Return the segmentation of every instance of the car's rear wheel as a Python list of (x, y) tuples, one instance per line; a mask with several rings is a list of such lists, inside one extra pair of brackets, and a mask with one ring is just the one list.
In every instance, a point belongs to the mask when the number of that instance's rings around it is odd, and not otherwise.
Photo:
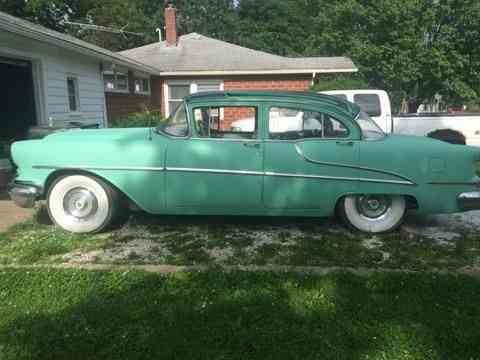
[(89, 176), (77, 174), (65, 176), (56, 179), (50, 188), (47, 195), (47, 206), (48, 212), (52, 220), (60, 227), (68, 231), (78, 233), (90, 233), (99, 232), (109, 227), (122, 210), (122, 203), (117, 191), (108, 184), (100, 179)]
[(342, 219), (351, 227), (362, 232), (373, 233), (380, 233), (392, 231), (398, 227), (402, 222), (407, 209), (405, 197), (394, 195), (354, 195), (352, 196), (347, 196), (340, 201), (339, 208)]

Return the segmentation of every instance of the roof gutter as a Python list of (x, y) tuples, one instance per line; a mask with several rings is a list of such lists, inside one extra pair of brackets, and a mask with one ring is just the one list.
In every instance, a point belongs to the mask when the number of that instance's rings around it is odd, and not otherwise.
[(25, 27), (20, 24), (6, 21), (0, 18), (0, 29), (15, 34), (56, 46), (58, 46), (86, 56), (94, 57), (123, 66), (139, 71), (154, 75), (158, 74), (158, 70), (143, 64), (136, 62), (113, 53), (109, 54), (108, 50), (97, 47), (93, 48), (80, 45), (62, 38), (53, 36), (52, 34), (44, 33), (35, 29)]
[(343, 69), (310, 69), (288, 70), (230, 70), (208, 71), (182, 71), (160, 72), (159, 76), (208, 76), (231, 75), (280, 75), (293, 74), (291, 75), (300, 74), (310, 74), (333, 73), (353, 73), (358, 72), (358, 68), (345, 68)]

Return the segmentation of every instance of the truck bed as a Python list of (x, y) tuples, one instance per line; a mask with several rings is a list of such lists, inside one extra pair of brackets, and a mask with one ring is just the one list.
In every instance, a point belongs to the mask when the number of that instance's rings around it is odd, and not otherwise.
[(455, 130), (461, 133), (466, 137), (467, 145), (476, 146), (480, 146), (480, 113), (462, 113), (458, 114), (436, 113), (419, 113), (417, 114), (404, 114), (398, 115), (392, 118), (393, 133), (400, 134), (422, 136), (426, 136), (433, 131), (443, 129), (450, 129)]

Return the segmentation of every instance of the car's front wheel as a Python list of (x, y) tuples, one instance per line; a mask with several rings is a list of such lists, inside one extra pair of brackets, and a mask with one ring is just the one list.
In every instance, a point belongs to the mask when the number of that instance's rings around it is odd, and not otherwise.
[(121, 209), (121, 203), (118, 193), (108, 184), (100, 179), (84, 175), (77, 174), (65, 176), (56, 179), (50, 188), (47, 195), (47, 206), (48, 212), (52, 220), (60, 227), (68, 231), (78, 233), (92, 233), (101, 231), (107, 228), (118, 214)]
[(406, 201), (404, 196), (390, 195), (354, 195), (352, 196), (347, 196), (341, 200), (339, 209), (343, 219), (350, 227), (363, 232), (374, 233), (380, 233), (392, 231), (402, 223), (407, 208)]

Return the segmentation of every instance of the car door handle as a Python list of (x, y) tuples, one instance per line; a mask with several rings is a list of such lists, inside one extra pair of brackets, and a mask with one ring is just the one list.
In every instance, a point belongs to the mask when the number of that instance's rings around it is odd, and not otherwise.
[(258, 148), (260, 147), (260, 143), (258, 142), (245, 142), (244, 141), (243, 146), (251, 148)]
[(352, 141), (337, 141), (336, 144), (342, 146), (353, 146), (354, 144), (354, 142)]

